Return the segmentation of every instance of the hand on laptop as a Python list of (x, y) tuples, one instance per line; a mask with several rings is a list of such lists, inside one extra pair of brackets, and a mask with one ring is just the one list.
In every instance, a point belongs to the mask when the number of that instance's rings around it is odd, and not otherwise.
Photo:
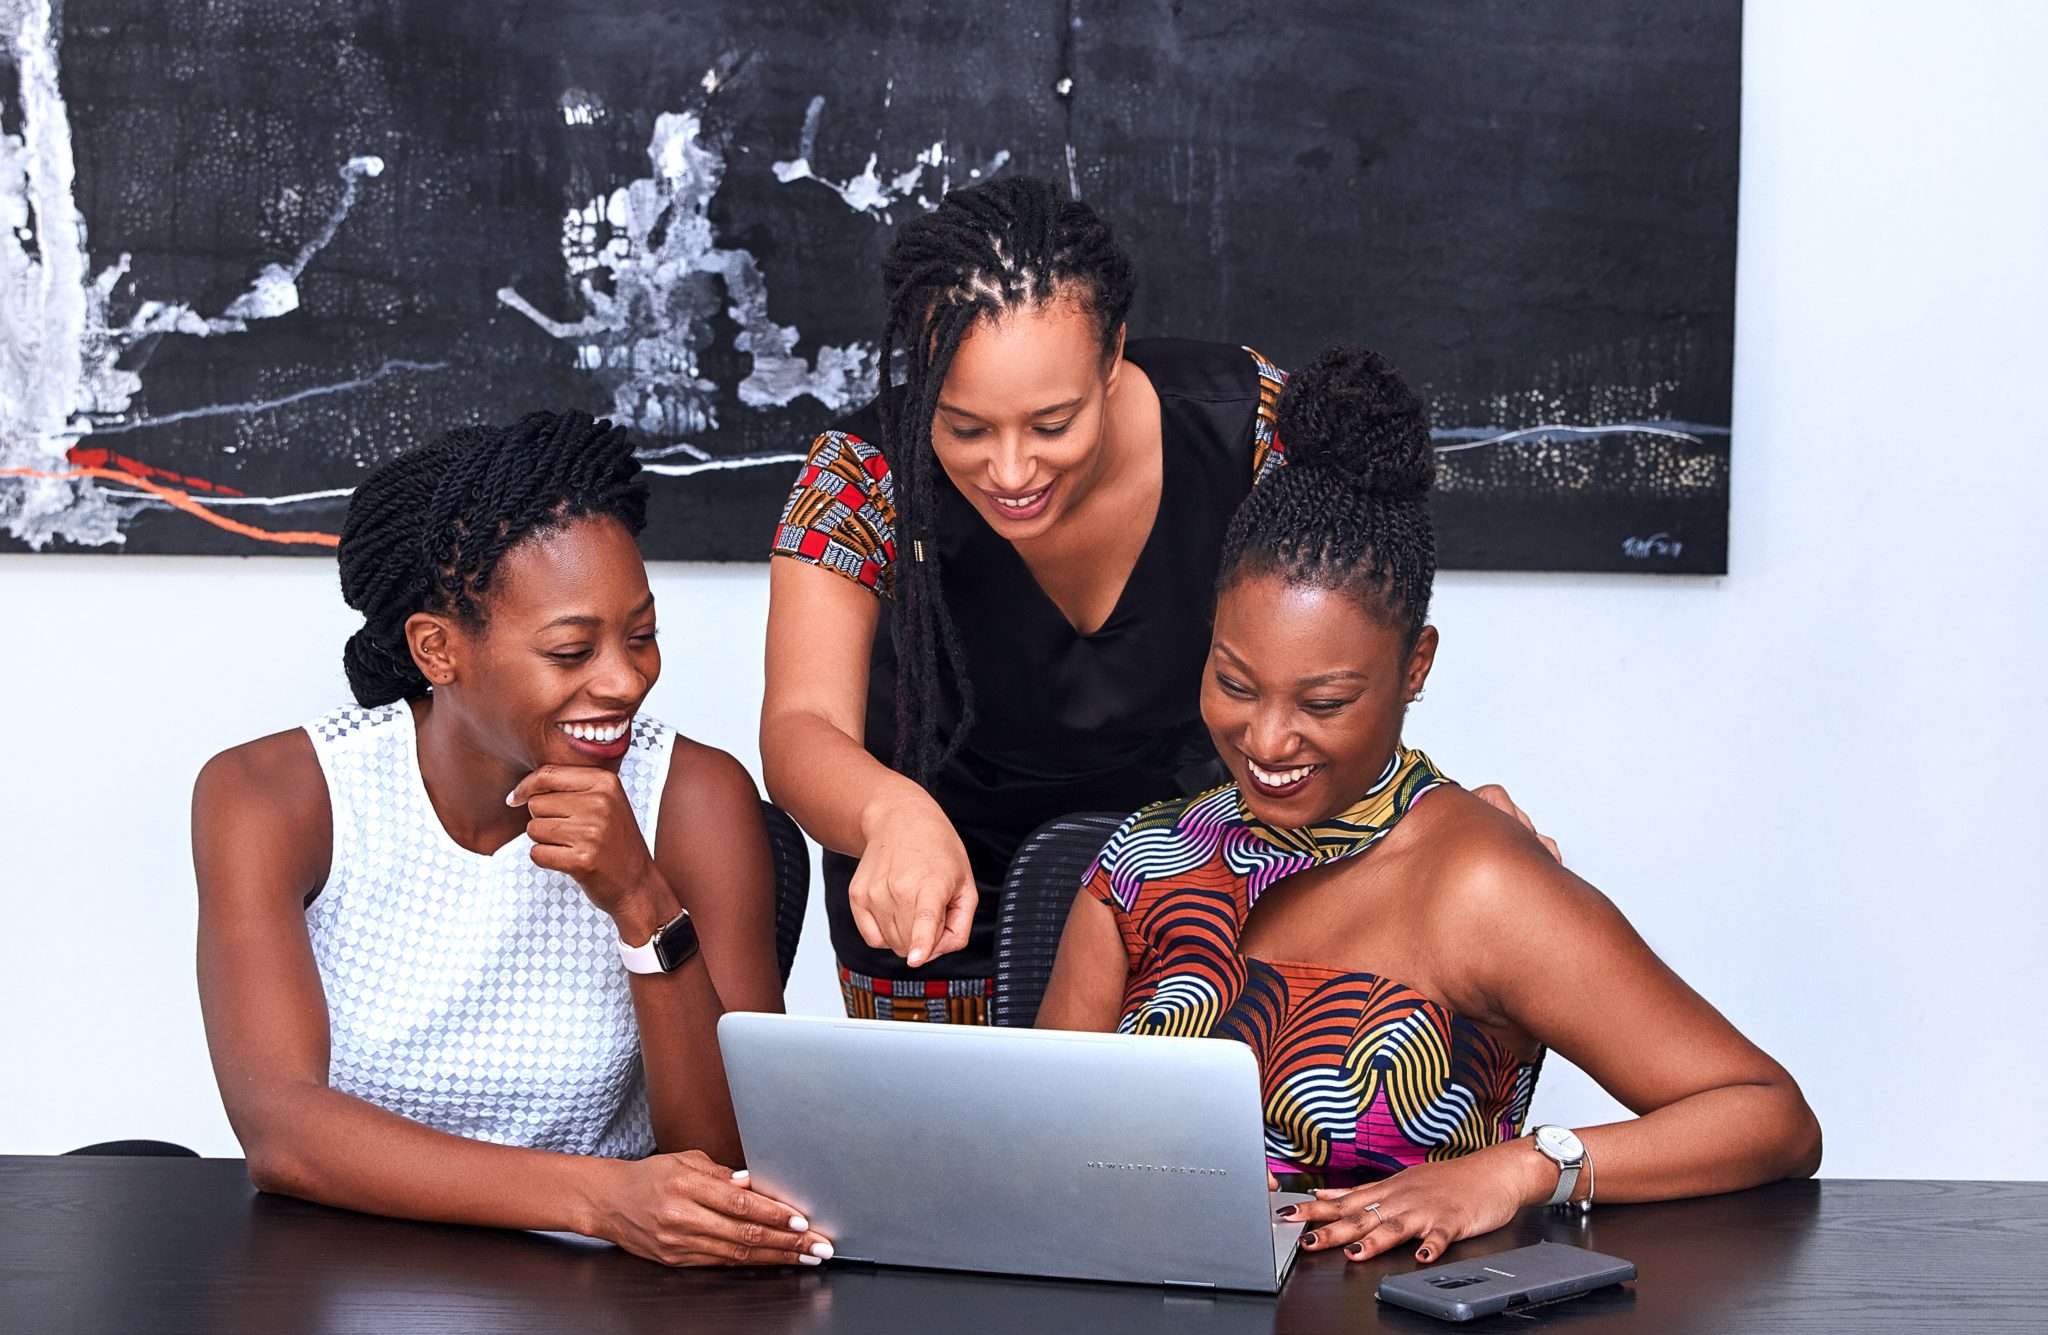
[(1306, 1224), (1300, 1245), (1309, 1252), (1341, 1249), (1348, 1260), (1364, 1260), (1387, 1251), (1409, 1239), (1418, 1239), (1417, 1261), (1436, 1261), (1451, 1243), (1501, 1228), (1530, 1200), (1542, 1200), (1542, 1194), (1530, 1195), (1537, 1154), (1514, 1151), (1522, 1142), (1512, 1141), (1454, 1159), (1416, 1165), (1378, 1182), (1345, 1190), (1317, 1189), (1314, 1200), (1283, 1211), (1283, 1216)]
[(753, 1189), (745, 1171), (728, 1170), (697, 1150), (678, 1154), (658, 1154), (641, 1161), (619, 1161), (620, 1175), (609, 1200), (602, 1202), (600, 1236), (637, 1255), (672, 1266), (716, 1266), (820, 1263), (832, 1255), (832, 1245), (793, 1208)]

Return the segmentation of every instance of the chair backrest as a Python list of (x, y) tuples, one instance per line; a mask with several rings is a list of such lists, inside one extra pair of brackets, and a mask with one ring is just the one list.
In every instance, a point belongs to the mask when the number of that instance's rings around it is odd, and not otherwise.
[(764, 801), (761, 806), (774, 864), (776, 952), (781, 981), (786, 985), (791, 972), (809, 900), (810, 876), (810, 855), (805, 837), (793, 818), (779, 807)]
[(1046, 823), (1024, 840), (1008, 869), (998, 913), (995, 987), (990, 1023), (1004, 1027), (1033, 1026), (1055, 960), (1065, 923), (1090, 863), (1129, 813), (1075, 813)]
[(97, 1143), (64, 1152), (65, 1156), (158, 1157), (199, 1157), (196, 1152), (182, 1145), (150, 1139), (131, 1139)]

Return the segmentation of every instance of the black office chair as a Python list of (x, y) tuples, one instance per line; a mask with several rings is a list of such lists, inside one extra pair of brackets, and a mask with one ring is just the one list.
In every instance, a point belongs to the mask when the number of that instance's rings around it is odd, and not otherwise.
[(1009, 867), (998, 912), (995, 988), (990, 1023), (1002, 1027), (1029, 1027), (1033, 1025), (1056, 958), (1062, 931), (1088, 866), (1129, 813), (1076, 813), (1045, 823), (1025, 840)]
[(173, 1143), (146, 1139), (133, 1139), (103, 1142), (66, 1151), (64, 1156), (125, 1157), (199, 1157), (196, 1152), (184, 1146)]
[(805, 837), (793, 818), (774, 804), (764, 801), (761, 807), (774, 862), (776, 951), (781, 980), (786, 987), (797, 950), (808, 902), (810, 879), (810, 856)]

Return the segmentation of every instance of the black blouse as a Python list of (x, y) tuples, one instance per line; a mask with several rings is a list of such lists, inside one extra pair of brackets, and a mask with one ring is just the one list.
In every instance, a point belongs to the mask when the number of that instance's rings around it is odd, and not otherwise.
[[(1175, 339), (1128, 341), (1124, 356), (1147, 374), (1159, 397), (1163, 454), (1161, 492), (1153, 527), (1112, 612), (1097, 631), (1078, 633), (1013, 548), (940, 473), (938, 525), (944, 596), (964, 647), (978, 718), (961, 751), (932, 784), (932, 793), (962, 838), (983, 891), (970, 947), (913, 972), (893, 953), (864, 945), (845, 905), (853, 859), (827, 854), (827, 903), (840, 961), (858, 972), (893, 978), (991, 977), (997, 889), (1022, 839), (1044, 822), (1079, 810), (1124, 812), (1222, 780), (1199, 710), (1201, 672), (1208, 653), (1219, 551), (1230, 517), (1257, 479), (1282, 461), (1272, 422), (1283, 374), (1248, 348)], [(883, 592), (894, 560), (892, 481), (871, 442), (880, 434), (872, 403), (819, 437), (785, 514), (775, 552), (824, 565)], [(891, 636), (875, 637), (864, 743), (885, 764), (893, 757), (895, 652)], [(957, 721), (957, 701), (949, 701), (943, 732)]]

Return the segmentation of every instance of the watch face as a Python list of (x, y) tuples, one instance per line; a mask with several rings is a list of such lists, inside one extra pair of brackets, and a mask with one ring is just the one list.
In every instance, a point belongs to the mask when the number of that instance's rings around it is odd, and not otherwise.
[(1583, 1157), (1583, 1146), (1578, 1136), (1568, 1128), (1551, 1125), (1536, 1128), (1534, 1135), (1540, 1148), (1550, 1157), (1562, 1163), (1577, 1160)]
[(685, 911), (657, 932), (653, 945), (664, 972), (672, 972), (698, 952), (699, 942), (693, 921)]

